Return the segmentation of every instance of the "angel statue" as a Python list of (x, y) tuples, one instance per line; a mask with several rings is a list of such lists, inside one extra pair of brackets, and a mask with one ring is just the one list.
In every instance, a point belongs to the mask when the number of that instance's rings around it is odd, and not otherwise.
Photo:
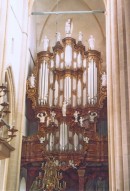
[(29, 84), (30, 88), (34, 88), (35, 86), (35, 75), (34, 77), (33, 72), (29, 78)]
[(40, 123), (45, 123), (45, 119), (47, 116), (47, 112), (46, 111), (43, 113), (39, 113), (37, 114), (37, 118), (41, 119), (40, 120)]
[(90, 38), (88, 40), (89, 48), (90, 50), (94, 50), (95, 46), (95, 40), (93, 36), (94, 35), (90, 35)]
[(102, 75), (101, 79), (102, 81), (101, 85), (103, 86), (107, 86), (107, 74), (104, 72)]
[(65, 29), (66, 37), (71, 37), (72, 32), (73, 28), (72, 18), (71, 20), (70, 18), (66, 21), (65, 25)]
[(83, 117), (80, 117), (79, 122), (80, 122), (80, 126), (83, 127), (83, 123), (84, 119)]
[(49, 45), (49, 40), (46, 35), (43, 40), (43, 51), (48, 51)]
[(75, 122), (78, 122), (78, 118), (79, 112), (77, 111), (75, 111), (73, 115), (75, 119)]
[(97, 118), (97, 113), (95, 112), (88, 111), (90, 112), (88, 112), (89, 116), (89, 122), (94, 123), (95, 121), (96, 116)]
[(81, 31), (79, 32), (78, 41), (81, 41), (82, 42), (83, 37), (83, 33)]

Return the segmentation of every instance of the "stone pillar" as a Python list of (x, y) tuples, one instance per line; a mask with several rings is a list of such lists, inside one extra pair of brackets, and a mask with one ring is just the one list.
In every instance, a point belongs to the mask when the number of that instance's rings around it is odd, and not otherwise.
[(3, 66), (4, 62), (5, 50), (6, 38), (7, 22), (7, 18), (8, 6), (9, 2), (6, 0), (4, 1), (0, 0), (0, 85), (2, 84), (3, 80)]
[[(19, 64), (20, 64), (19, 71), (16, 72), (19, 72), (18, 87), (14, 87), (18, 90), (18, 97), (16, 94), (15, 106), (13, 105), (15, 113), (14, 114), (15, 123), (15, 127), (18, 131), (16, 136), (11, 142), (11, 144), (15, 149), (16, 150), (11, 153), (11, 157), (9, 159), (8, 171), (7, 178), (7, 182), (6, 189), (4, 190), (11, 191), (18, 191), (19, 189), (20, 172), (21, 160), (21, 153), (22, 141), (22, 137), (23, 129), (25, 125), (25, 105), (26, 85), (26, 80), (27, 60), (27, 51), (28, 53), (27, 45), (28, 35), (27, 37), (28, 28), (27, 24), (26, 24), (28, 20), (28, 13), (26, 13), (27, 8), (24, 3), (20, 10), (23, 14), (23, 18), (22, 16), (23, 22), (23, 24), (20, 30), (19, 31), (20, 36), (22, 37), (19, 41), (20, 54), (17, 56), (21, 56), (20, 62), (16, 63)], [(10, 10), (14, 9), (14, 7)], [(22, 1), (25, 2), (26, 4), (26, 1)], [(22, 44), (21, 42), (22, 40)]]
[(108, 83), (107, 87), (108, 87), (107, 91), (108, 103), (108, 131), (109, 153), (109, 173), (110, 191), (121, 191), (130, 190), (130, 181), (129, 183), (130, 176), (129, 171), (130, 173), (130, 153), (129, 155), (130, 149), (130, 127), (129, 129), (130, 123), (130, 104), (129, 100), (130, 94), (129, 82), (130, 78), (130, 29), (128, 20), (130, 17), (129, 9), (130, 5), (130, 0), (110, 0), (107, 4), (106, 26), (107, 48), (107, 69)]
[(85, 173), (85, 169), (84, 168), (80, 168), (78, 171), (79, 181), (79, 191), (84, 191), (84, 187), (85, 185), (84, 186), (85, 182), (85, 176), (84, 178)]

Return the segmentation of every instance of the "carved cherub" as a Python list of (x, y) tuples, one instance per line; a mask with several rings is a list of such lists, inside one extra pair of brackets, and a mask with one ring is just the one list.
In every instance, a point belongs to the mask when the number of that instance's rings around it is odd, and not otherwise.
[(46, 110), (44, 113), (39, 113), (37, 114), (37, 118), (41, 119), (40, 120), (40, 123), (45, 123), (45, 120), (47, 116)]

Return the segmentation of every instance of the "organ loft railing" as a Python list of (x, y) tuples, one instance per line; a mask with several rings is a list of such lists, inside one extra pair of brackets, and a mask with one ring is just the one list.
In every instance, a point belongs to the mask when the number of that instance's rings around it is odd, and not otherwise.
[[(38, 120), (38, 130), (37, 134), (31, 137), (24, 138), (23, 143), (23, 162), (32, 161), (42, 161), (46, 155), (55, 156), (57, 160), (64, 160), (67, 166), (73, 163), (73, 165), (78, 164), (80, 159), (84, 158), (84, 154), (87, 154), (87, 160), (89, 161), (93, 160), (98, 161), (107, 161), (107, 140), (97, 136), (96, 130), (97, 126), (96, 125), (98, 120), (100, 120), (104, 101), (106, 97), (106, 73), (102, 71), (101, 62), (102, 64), (101, 53), (96, 50), (94, 46), (95, 40), (91, 34), (89, 40), (89, 50), (86, 51), (85, 47), (82, 42), (83, 37), (81, 32), (79, 32), (78, 42), (73, 38), (71, 36), (71, 27), (70, 23), (66, 23), (65, 30), (66, 34), (65, 38), (61, 40), (60, 33), (57, 33), (57, 39), (56, 44), (53, 48), (53, 53), (50, 52), (49, 48), (49, 39), (45, 35), (43, 47), (43, 51), (37, 54), (37, 61), (31, 75), (27, 81), (27, 96), (31, 101), (33, 110), (35, 114), (35, 119)], [(99, 151), (102, 144), (102, 153)]]

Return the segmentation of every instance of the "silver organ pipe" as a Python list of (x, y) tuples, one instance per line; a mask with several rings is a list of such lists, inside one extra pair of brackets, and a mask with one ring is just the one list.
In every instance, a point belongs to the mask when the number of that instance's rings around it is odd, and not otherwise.
[(50, 146), (49, 144), (50, 148), (50, 151), (52, 151), (54, 142), (54, 136), (51, 132), (50, 136), (50, 140), (49, 138)]
[(44, 96), (48, 95), (47, 94), (47, 89), (46, 89), (48, 85), (48, 80), (47, 76), (48, 78), (47, 73), (47, 64), (45, 64), (45, 72), (44, 85)]
[(68, 44), (65, 48), (65, 65), (66, 67), (70, 67), (71, 66), (72, 58), (72, 47), (69, 45)]
[(67, 124), (63, 122), (60, 126), (60, 150), (62, 150), (62, 151), (66, 149), (67, 149), (68, 141), (68, 128)]
[(81, 94), (82, 96), (81, 89), (81, 80), (79, 78), (77, 86), (77, 102), (79, 106), (81, 103)]
[(76, 151), (79, 143), (78, 142), (78, 136), (75, 132), (74, 137), (74, 150)]
[(55, 103), (53, 104), (57, 105), (58, 101), (58, 89), (59, 85), (57, 79), (55, 82), (55, 88), (54, 97)]
[(60, 126), (60, 138), (59, 136), (60, 142), (60, 149), (61, 151), (63, 147), (62, 138), (62, 123)]
[(41, 95), (42, 83), (41, 79), (42, 75), (42, 65), (40, 65), (39, 76), (39, 97), (38, 102), (40, 106), (41, 102), (41, 98), (42, 100)]
[(49, 76), (48, 63), (47, 64), (45, 60), (44, 60), (40, 67), (39, 74), (39, 95), (38, 100), (39, 98), (39, 104), (44, 105), (47, 103), (48, 89), (48, 78)]
[(60, 60), (60, 58), (59, 54), (56, 54), (56, 68), (59, 68)]
[(94, 78), (95, 76), (94, 81), (94, 103), (98, 102), (97, 101), (97, 69), (95, 61), (94, 63), (94, 69), (95, 67), (94, 72)]
[(96, 103), (97, 97), (97, 68), (95, 63), (92, 59), (89, 63), (88, 74), (88, 93), (89, 101), (88, 99), (89, 104), (93, 104), (92, 105)]
[(44, 98), (44, 86), (45, 72), (45, 60), (44, 63), (42, 65), (42, 85), (41, 92), (42, 96), (41, 97), (43, 101)]
[(81, 53), (79, 51), (77, 59), (77, 64), (79, 68), (81, 67), (82, 63)]

